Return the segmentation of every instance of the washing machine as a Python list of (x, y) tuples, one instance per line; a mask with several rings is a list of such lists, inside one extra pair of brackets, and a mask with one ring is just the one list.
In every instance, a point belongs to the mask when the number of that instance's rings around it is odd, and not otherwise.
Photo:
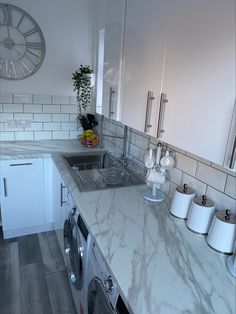
[(87, 301), (87, 305), (84, 314), (131, 314), (131, 312), (125, 304), (124, 300), (121, 295), (118, 287), (107, 266), (105, 261), (102, 256), (98, 248), (94, 239), (91, 239), (88, 258), (87, 286), (85, 296)]
[(78, 314), (84, 314), (87, 304), (85, 294), (86, 282), (88, 266), (88, 248), (90, 245), (90, 235), (81, 215), (78, 207), (74, 205), (68, 212), (68, 216), (64, 223), (63, 235), (64, 241), (64, 258), (67, 268), (71, 289), (72, 294), (75, 306)]

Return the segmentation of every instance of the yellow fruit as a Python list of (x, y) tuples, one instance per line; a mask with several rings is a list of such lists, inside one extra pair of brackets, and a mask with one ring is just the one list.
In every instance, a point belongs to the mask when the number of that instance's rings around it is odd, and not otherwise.
[(95, 132), (94, 131), (89, 129), (90, 130), (86, 130), (85, 133), (87, 135), (91, 135)]

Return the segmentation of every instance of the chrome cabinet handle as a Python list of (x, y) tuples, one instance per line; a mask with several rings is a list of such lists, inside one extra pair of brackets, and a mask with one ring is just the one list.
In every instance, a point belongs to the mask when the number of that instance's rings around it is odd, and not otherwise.
[(31, 163), (18, 163), (20, 164), (16, 163), (18, 164), (10, 164), (10, 166), (28, 166), (33, 164)]
[(165, 131), (163, 128), (164, 118), (165, 105), (168, 101), (167, 97), (166, 99), (166, 94), (162, 93), (161, 92), (160, 105), (158, 121), (157, 134), (157, 138), (160, 138), (162, 133), (166, 132)]
[(236, 158), (236, 137), (235, 135), (233, 147), (231, 155), (229, 167), (230, 169), (234, 169), (234, 166)]
[(147, 133), (152, 126), (150, 123), (151, 118), (152, 106), (152, 102), (155, 98), (154, 96), (153, 98), (153, 93), (152, 91), (148, 91), (147, 98), (146, 111), (145, 124), (144, 128), (144, 132)]
[(61, 202), (60, 203), (61, 207), (67, 202), (63, 200), (63, 191), (66, 186), (64, 186), (61, 182), (60, 187), (60, 198)]
[(115, 95), (115, 91), (112, 86), (111, 88), (110, 86), (109, 91), (109, 116), (111, 119), (112, 115), (113, 117), (114, 111), (112, 111), (112, 101), (113, 97), (112, 97), (114, 93)]
[(3, 178), (4, 194), (4, 196), (7, 197), (8, 196), (7, 189), (7, 178)]

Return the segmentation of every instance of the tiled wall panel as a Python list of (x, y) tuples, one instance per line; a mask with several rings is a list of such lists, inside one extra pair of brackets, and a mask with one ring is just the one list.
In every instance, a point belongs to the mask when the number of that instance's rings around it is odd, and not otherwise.
[[(77, 118), (78, 112), (76, 96), (46, 95), (14, 94), (0, 93), (0, 141), (15, 140), (27, 140), (50, 139), (76, 139), (82, 132), (82, 128), (77, 122)], [(87, 112), (93, 112), (93, 107), (88, 105)], [(24, 124), (21, 124), (22, 120)]]
[[(167, 172), (167, 181), (163, 184), (162, 189), (172, 197), (177, 186), (182, 185), (186, 183), (196, 191), (197, 196), (201, 196), (205, 194), (216, 203), (216, 207), (221, 210), (225, 209), (229, 209), (236, 212), (236, 174), (232, 171), (215, 164), (209, 161), (166, 143), (164, 143), (163, 153), (167, 147), (168, 148), (175, 160), (175, 168)], [(157, 144), (158, 140), (131, 128), (128, 128), (128, 155), (130, 159), (134, 161), (134, 166), (137, 172), (145, 176), (146, 171), (143, 160), (144, 155), (146, 148), (152, 146), (154, 149)], [(105, 118), (103, 119), (103, 133), (109, 135), (123, 136), (124, 127), (121, 123)], [(117, 156), (122, 155), (123, 140), (116, 141), (114, 138), (104, 137), (104, 146), (110, 151)], [(97, 115), (98, 120), (101, 118)], [(99, 133), (99, 128), (97, 130)]]

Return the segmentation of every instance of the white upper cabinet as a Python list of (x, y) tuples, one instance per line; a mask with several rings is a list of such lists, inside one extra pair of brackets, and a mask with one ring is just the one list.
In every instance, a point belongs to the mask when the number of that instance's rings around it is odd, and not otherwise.
[(222, 165), (224, 157), (232, 116), (235, 99), (235, 0), (179, 0), (177, 1), (167, 1), (167, 18), (169, 22), (167, 38), (165, 65), (162, 92), (166, 93), (168, 101), (165, 107), (163, 127), (165, 131), (162, 135), (163, 140), (178, 147)]
[(96, 11), (95, 43), (98, 54), (97, 67), (97, 112), (104, 114), (107, 117), (117, 120), (119, 116), (120, 88), (121, 73), (123, 49), (124, 22), (125, 14), (125, 0), (98, 0), (95, 5)]
[[(219, 164), (223, 164), (224, 157), (235, 100), (235, 0), (175, 0), (127, 0), (127, 7), (124, 52), (124, 64), (122, 86), (122, 101), (121, 122), (141, 131), (145, 131), (155, 137), (157, 132), (161, 93), (165, 93), (168, 101), (164, 106), (163, 114), (159, 126), (163, 127), (164, 131), (159, 137), (164, 141)], [(154, 99), (147, 101), (148, 91), (152, 91)]]
[(134, 128), (151, 135), (156, 136), (157, 128), (157, 120), (160, 97), (162, 86), (163, 69), (164, 63), (166, 27), (165, 8), (165, 0), (150, 0), (146, 1), (128, 0), (127, 3), (124, 51), (124, 64), (122, 84), (122, 100), (121, 119), (122, 123), (126, 124)]

